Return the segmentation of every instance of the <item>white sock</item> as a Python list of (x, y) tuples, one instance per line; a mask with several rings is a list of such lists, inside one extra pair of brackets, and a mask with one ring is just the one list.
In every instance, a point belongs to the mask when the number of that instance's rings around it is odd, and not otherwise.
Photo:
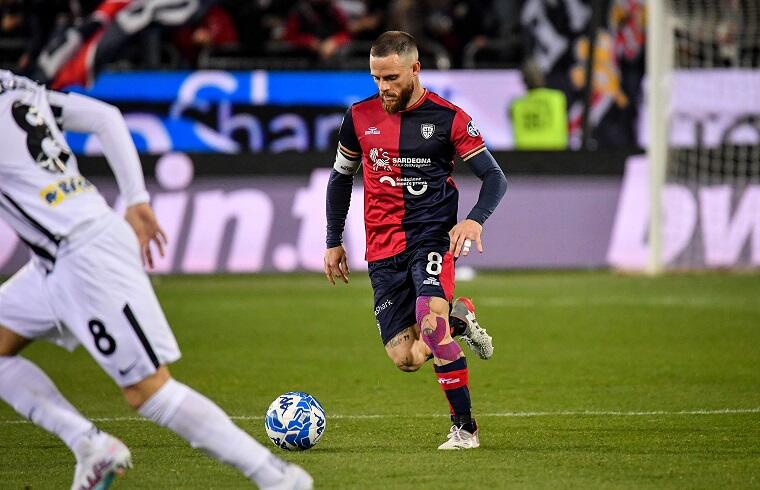
[(144, 417), (173, 431), (189, 442), (192, 447), (201, 449), (213, 458), (237, 468), (248, 478), (260, 485), (268, 485), (282, 478), (282, 469), (270, 462), (271, 453), (248, 434), (234, 424), (223, 410), (206, 397), (174, 379), (170, 379), (139, 408), (138, 412)]
[(9, 404), (22, 416), (39, 426), (61, 438), (66, 445), (77, 455), (75, 448), (78, 439), (82, 436), (90, 433), (95, 430), (94, 425), (80, 414), (63, 396), (50, 379), (41, 369), (31, 362), (19, 356), (0, 356), (0, 398)]

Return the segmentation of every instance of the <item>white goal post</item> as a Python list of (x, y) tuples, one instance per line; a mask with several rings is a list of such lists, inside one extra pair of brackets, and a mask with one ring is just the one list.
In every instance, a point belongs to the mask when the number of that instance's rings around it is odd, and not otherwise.
[(668, 138), (667, 123), (669, 115), (669, 87), (673, 53), (672, 47), (664, 45), (671, 42), (672, 34), (668, 28), (671, 24), (666, 3), (662, 0), (647, 0), (646, 62), (647, 88), (648, 145), (647, 154), (649, 165), (649, 176), (650, 194), (649, 255), (646, 271), (650, 274), (657, 274), (663, 271), (661, 233), (662, 225), (661, 198), (665, 180)]

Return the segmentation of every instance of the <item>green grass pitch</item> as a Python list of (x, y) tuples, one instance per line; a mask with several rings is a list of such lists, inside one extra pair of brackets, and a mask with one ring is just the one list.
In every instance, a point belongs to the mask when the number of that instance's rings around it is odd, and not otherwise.
[[(448, 430), (447, 405), (428, 364), (418, 373), (401, 373), (387, 360), (375, 328), (369, 283), (365, 274), (355, 273), (350, 286), (331, 286), (319, 275), (180, 277), (155, 277), (156, 289), (182, 348), (183, 358), (171, 368), (174, 376), (211, 397), (251, 434), (285, 458), (303, 465), (314, 475), (318, 489), (581, 488), (760, 488), (760, 275), (745, 274), (688, 274), (649, 279), (602, 272), (481, 273), (473, 282), (459, 283), (456, 293), (474, 296), (480, 322), (495, 336), (495, 357), (487, 362), (468, 355), (474, 411), (481, 426), (481, 449), (464, 452), (436, 451)], [(73, 354), (39, 342), (24, 352), (50, 374), (65, 395), (100, 427), (121, 437), (132, 449), (136, 467), (115, 483), (114, 488), (174, 489), (249, 488), (247, 482), (233, 470), (204, 456), (168, 431), (139, 419), (123, 402), (117, 389), (81, 348)], [(57, 438), (30, 424), (0, 402), (0, 489), (67, 489), (73, 474), (73, 457)], [(268, 442), (263, 427), (263, 412), (276, 395), (293, 389), (312, 392), (326, 408), (329, 424), (318, 447), (303, 453), (281, 452)]]

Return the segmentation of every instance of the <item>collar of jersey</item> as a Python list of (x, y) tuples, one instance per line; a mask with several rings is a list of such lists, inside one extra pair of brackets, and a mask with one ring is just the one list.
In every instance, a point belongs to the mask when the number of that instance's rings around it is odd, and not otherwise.
[(424, 101), (427, 97), (429, 93), (429, 91), (425, 88), (424, 87), (423, 92), (423, 93), (417, 102), (411, 106), (407, 108), (400, 111), (398, 112), (409, 112), (419, 107)]

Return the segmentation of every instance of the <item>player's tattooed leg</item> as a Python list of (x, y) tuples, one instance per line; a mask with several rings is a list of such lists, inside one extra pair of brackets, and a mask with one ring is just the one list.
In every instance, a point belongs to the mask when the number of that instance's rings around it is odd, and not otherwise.
[(387, 347), (392, 349), (397, 347), (405, 343), (412, 342), (413, 340), (413, 333), (409, 330), (412, 330), (408, 328), (400, 333), (395, 337), (388, 342)]
[(418, 332), (415, 324), (403, 330), (389, 341), (385, 346), (386, 350), (389, 357), (399, 369), (405, 372), (413, 372), (418, 370), (424, 363), (429, 355), (429, 351), (426, 345), (420, 341)]

